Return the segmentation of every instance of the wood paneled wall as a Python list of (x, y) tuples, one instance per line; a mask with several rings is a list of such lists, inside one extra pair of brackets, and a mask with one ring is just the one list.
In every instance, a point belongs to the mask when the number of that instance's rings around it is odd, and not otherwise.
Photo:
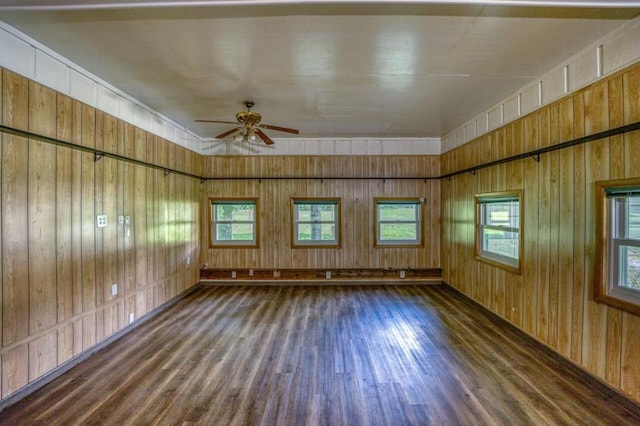
[[(476, 175), (466, 174), (442, 181), (442, 242), (443, 280), (498, 314), (616, 388), (640, 401), (640, 317), (594, 301), (592, 296), (595, 248), (595, 220), (594, 181), (640, 176), (640, 132), (635, 132), (541, 155), (539, 163), (531, 158), (479, 170)], [(442, 156), (443, 173), (449, 172), (627, 124), (640, 121), (640, 66), (635, 66), (469, 143)], [(474, 193), (523, 189), (524, 239), (524, 269), (522, 275), (515, 275), (474, 260)]]
[[(259, 247), (255, 249), (208, 249), (204, 260), (210, 267), (219, 268), (295, 269), (368, 268), (440, 268), (440, 180), (381, 179), (382, 176), (409, 177), (439, 176), (439, 156), (393, 156), (385, 157), (329, 156), (307, 157), (299, 156), (277, 157), (240, 156), (235, 157), (207, 157), (206, 175), (230, 177), (311, 177), (307, 179), (265, 179), (215, 180), (206, 182), (206, 197), (243, 197), (258, 198), (260, 220)], [(338, 249), (291, 248), (291, 197), (319, 197), (340, 198), (342, 210), (342, 247)], [(374, 197), (425, 197), (424, 212), (425, 247), (420, 248), (374, 248)], [(202, 248), (209, 247), (206, 220), (204, 226)], [(344, 179), (319, 179), (323, 177), (340, 177)], [(372, 177), (372, 179), (348, 179), (354, 177)], [(203, 216), (208, 218), (209, 212), (205, 209)]]
[[(0, 147), (1, 210), (0, 231), (2, 248), (0, 252), (0, 279), (2, 302), (0, 306), (0, 362), (1, 393), (4, 398), (128, 325), (130, 312), (137, 319), (198, 282), (199, 259), (201, 183), (196, 179), (184, 177), (105, 157), (95, 162), (93, 154), (2, 133)], [(204, 164), (201, 156), (6, 70), (2, 70), (0, 82), (2, 121), (4, 125), (200, 175)], [(126, 235), (124, 226), (118, 224), (118, 215), (131, 216), (130, 234)], [(96, 214), (108, 214), (108, 227), (96, 228)], [(118, 296), (111, 296), (112, 283), (118, 283)], [(186, 265), (186, 257), (191, 256), (191, 265)]]

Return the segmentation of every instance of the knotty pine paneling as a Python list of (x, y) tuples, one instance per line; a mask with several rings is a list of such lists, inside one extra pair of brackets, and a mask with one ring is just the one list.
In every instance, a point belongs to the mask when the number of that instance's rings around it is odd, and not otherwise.
[[(259, 247), (247, 249), (238, 248), (206, 249), (205, 262), (215, 268), (297, 269), (366, 268), (439, 268), (440, 262), (440, 180), (380, 179), (385, 176), (426, 177), (440, 175), (438, 156), (344, 157), (340, 156), (312, 157), (299, 156), (271, 157), (238, 156), (234, 157), (206, 157), (206, 176), (234, 177), (243, 176), (264, 177), (309, 177), (309, 179), (243, 179), (206, 181), (204, 199), (211, 197), (224, 198), (257, 198), (259, 213)], [(340, 198), (342, 211), (342, 248), (291, 248), (291, 201), (293, 197), (315, 197)], [(424, 248), (374, 248), (374, 197), (425, 197), (427, 202), (423, 204)], [(203, 214), (205, 218), (202, 247), (208, 248), (209, 209), (205, 204)], [(343, 177), (340, 179), (321, 179), (322, 176)], [(352, 177), (368, 178), (372, 179), (348, 179)]]
[[(592, 290), (595, 249), (595, 209), (593, 183), (598, 180), (640, 177), (640, 131), (540, 155), (540, 161), (525, 159), (480, 170), (475, 175), (465, 174), (442, 181), (442, 258), (443, 280), (498, 314), (585, 369), (640, 402), (640, 347), (639, 340), (640, 318), (636, 315), (593, 301)], [(443, 173), (482, 163), (473, 154), (497, 149), (494, 159), (551, 145), (640, 120), (640, 64), (599, 82), (442, 156)], [(474, 260), (474, 225), (473, 198), (476, 193), (502, 191), (522, 188), (524, 228), (522, 232), (524, 264), (522, 275), (514, 275)], [(501, 150), (503, 134), (507, 149)]]
[[(96, 162), (93, 154), (2, 133), (0, 141), (0, 235), (2, 243), (0, 270), (2, 302), (0, 308), (0, 386), (3, 399), (127, 326), (130, 312), (137, 319), (197, 283), (200, 260), (200, 232), (202, 189), (199, 180), (176, 175), (165, 176), (161, 171), (104, 157)], [(203, 169), (202, 157), (9, 71), (1, 70), (0, 99), (2, 124), (82, 145), (107, 151), (193, 173)], [(108, 214), (108, 227), (96, 228), (96, 214)], [(129, 234), (118, 220), (119, 215), (132, 217)], [(153, 159), (159, 145), (163, 147), (163, 155)], [(111, 286), (118, 283), (118, 294), (112, 297)], [(191, 265), (186, 264), (186, 255), (191, 255)]]

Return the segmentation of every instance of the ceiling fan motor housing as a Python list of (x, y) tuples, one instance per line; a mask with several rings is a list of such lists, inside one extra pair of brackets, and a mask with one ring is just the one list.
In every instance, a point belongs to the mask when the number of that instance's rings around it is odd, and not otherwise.
[(243, 124), (256, 125), (261, 121), (261, 115), (257, 113), (250, 111), (243, 111), (236, 114), (236, 119), (239, 123)]

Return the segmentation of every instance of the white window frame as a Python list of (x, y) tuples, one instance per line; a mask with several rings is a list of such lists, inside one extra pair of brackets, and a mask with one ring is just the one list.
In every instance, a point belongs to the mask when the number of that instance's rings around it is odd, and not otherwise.
[[(253, 248), (258, 247), (258, 203), (257, 199), (251, 198), (209, 198), (210, 212), (210, 236), (209, 243), (211, 248)], [(253, 228), (253, 238), (250, 240), (218, 240), (216, 234), (217, 224), (251, 224)], [(251, 204), (254, 206), (253, 211), (253, 219), (245, 221), (237, 220), (219, 220), (217, 217), (217, 211), (216, 206), (221, 205), (239, 205), (242, 204)]]
[[(522, 230), (523, 216), (523, 202), (522, 191), (504, 191), (495, 193), (475, 194), (475, 226), (476, 224), (475, 242), (476, 260), (491, 264), (516, 274), (520, 274), (521, 270), (523, 254), (522, 246), (523, 234)], [(507, 256), (484, 249), (485, 230), (494, 230), (513, 233), (518, 235), (518, 244), (517, 257)], [(493, 204), (513, 203), (517, 202), (518, 214), (518, 222), (517, 227), (512, 225), (502, 225), (488, 224), (487, 215), (487, 207)]]
[(605, 303), (623, 309), (640, 314), (640, 290), (634, 290), (623, 284), (625, 280), (626, 257), (620, 255), (625, 247), (640, 248), (640, 238), (633, 238), (627, 235), (629, 207), (629, 199), (640, 197), (640, 179), (596, 182), (596, 234), (599, 239), (597, 246), (596, 269), (594, 288), (594, 297), (596, 301)]
[[(335, 248), (341, 246), (341, 222), (340, 218), (341, 212), (341, 203), (339, 198), (292, 198), (292, 247), (296, 248)], [(300, 220), (298, 206), (307, 205), (334, 205), (334, 220), (330, 221), (308, 221)], [(333, 225), (334, 233), (334, 239), (330, 240), (299, 240), (299, 224), (321, 225), (328, 224)]]
[[(375, 247), (423, 247), (423, 213), (423, 207), (424, 199), (420, 198), (374, 198), (375, 222)], [(397, 220), (391, 221), (380, 219), (380, 206), (385, 205), (409, 205), (416, 205), (416, 214), (413, 220)], [(416, 232), (416, 239), (410, 240), (385, 240), (381, 239), (382, 231), (382, 227), (386, 224), (414, 224)]]

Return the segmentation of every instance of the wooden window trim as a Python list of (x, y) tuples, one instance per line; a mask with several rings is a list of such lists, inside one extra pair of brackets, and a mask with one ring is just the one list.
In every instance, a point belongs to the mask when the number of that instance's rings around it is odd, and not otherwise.
[[(474, 199), (475, 206), (474, 239), (475, 260), (479, 261), (504, 270), (517, 275), (522, 275), (524, 253), (523, 252), (523, 243), (524, 205), (523, 190), (512, 190), (510, 191), (504, 191), (487, 193), (475, 194)], [(498, 260), (486, 257), (482, 255), (480, 232), (481, 200), (495, 198), (506, 198), (509, 197), (517, 197), (519, 201), (519, 217), (518, 242), (518, 264), (515, 266), (501, 262)]]
[(595, 261), (595, 269), (593, 287), (594, 300), (635, 314), (640, 316), (640, 305), (615, 296), (610, 293), (610, 271), (612, 267), (610, 257), (610, 241), (607, 228), (609, 227), (611, 211), (606, 194), (606, 189), (614, 187), (640, 187), (640, 178), (601, 181), (595, 183), (595, 198), (596, 212), (595, 241), (596, 256)]
[[(211, 197), (208, 199), (209, 203), (209, 229), (208, 236), (210, 249), (252, 249), (259, 248), (259, 205), (258, 198), (249, 197), (239, 198), (231, 198)], [(213, 208), (214, 202), (251, 203), (255, 204), (254, 227), (254, 232), (255, 240), (247, 243), (227, 244), (214, 244), (213, 239), (213, 228), (214, 224), (213, 219)]]
[[(374, 243), (374, 248), (424, 248), (425, 246), (424, 230), (425, 222), (425, 209), (424, 207), (425, 203), (424, 198), (418, 197), (376, 197), (373, 199), (374, 215), (373, 229)], [(382, 202), (413, 203), (420, 205), (418, 234), (419, 242), (414, 244), (385, 244), (387, 243), (380, 244), (378, 241), (378, 204)]]
[[(342, 228), (341, 205), (341, 198), (313, 197), (299, 198), (291, 198), (291, 224), (290, 228), (291, 242), (291, 249), (338, 249), (342, 248)], [(295, 230), (296, 224), (296, 203), (303, 203), (306, 202), (334, 204), (334, 202), (337, 205), (336, 210), (336, 242), (331, 244), (297, 243)]]

